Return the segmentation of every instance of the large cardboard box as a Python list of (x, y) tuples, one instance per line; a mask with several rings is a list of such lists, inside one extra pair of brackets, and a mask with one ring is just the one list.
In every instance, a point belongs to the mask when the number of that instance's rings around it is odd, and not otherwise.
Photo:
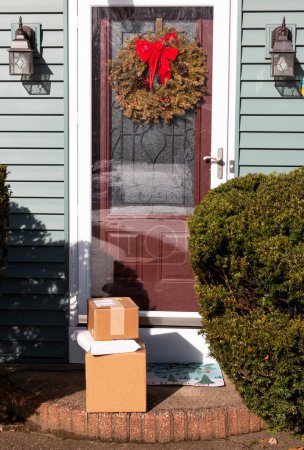
[(139, 307), (128, 297), (112, 297), (110, 298), (93, 298), (88, 300), (88, 329), (96, 341), (116, 339), (134, 339), (138, 338), (139, 326)]
[(86, 386), (86, 412), (146, 412), (146, 348), (141, 340), (141, 348), (135, 352), (96, 356), (86, 353), (85, 358)]

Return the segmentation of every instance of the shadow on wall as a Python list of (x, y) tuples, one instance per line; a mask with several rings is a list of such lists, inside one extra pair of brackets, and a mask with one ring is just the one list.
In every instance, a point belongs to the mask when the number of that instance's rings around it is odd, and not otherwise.
[[(46, 360), (63, 361), (67, 359), (67, 352), (68, 339), (67, 335), (68, 313), (68, 292), (66, 276), (65, 245), (62, 232), (58, 231), (48, 231), (44, 223), (28, 210), (11, 200), (10, 205), (10, 220), (8, 262), (6, 269), (5, 278), (0, 285), (0, 323), (1, 327), (0, 336), (0, 361), (4, 362), (17, 361), (41, 361)], [(49, 223), (48, 228), (56, 230), (56, 224)], [(60, 217), (51, 215), (45, 219), (50, 221), (54, 217)]]
[[(68, 361), (68, 330), (70, 314), (78, 315), (78, 310), (70, 311), (69, 298), (77, 295), (79, 292), (69, 292), (68, 277), (68, 251), (67, 244), (64, 240), (63, 230), (63, 215), (55, 214), (43, 215), (43, 221), (39, 219), (39, 214), (34, 214), (28, 209), (11, 200), (10, 205), (10, 216), (8, 262), (5, 272), (5, 278), (0, 284), (0, 362), (39, 362), (48, 361), (59, 362)], [(131, 290), (128, 295), (134, 291), (145, 299), (145, 303), (148, 307), (148, 297), (134, 271), (126, 266), (123, 270), (120, 262), (115, 262), (115, 267), (119, 266), (123, 273), (127, 275), (127, 282), (131, 282)], [(83, 269), (90, 264), (88, 250), (90, 243), (80, 242), (71, 249), (71, 254), (77, 253), (78, 261)], [(119, 284), (115, 287), (109, 283), (102, 296), (121, 295)]]
[(47, 64), (45, 60), (41, 57), (38, 61), (34, 59), (34, 75), (22, 75), (21, 80), (23, 86), (29, 95), (39, 96), (50, 95), (51, 89), (51, 83), (50, 78), (53, 73)]
[(40, 44), (43, 42), (43, 36), (44, 32), (39, 29), (40, 37), (39, 42), (37, 42), (37, 38), (34, 27), (31, 31), (30, 38), (32, 48), (35, 50), (34, 57), (34, 75), (22, 75), (21, 78), (22, 84), (25, 89), (29, 95), (39, 96), (50, 95), (51, 89), (51, 83), (50, 78), (53, 73), (43, 57), (43, 49)]
[[(59, 362), (68, 361), (68, 336), (69, 318), (74, 319), (74, 327), (78, 324), (78, 308), (70, 307), (69, 299), (82, 294), (75, 290), (70, 292), (67, 278), (68, 270), (68, 249), (63, 234), (63, 215), (57, 214), (41, 215), (31, 213), (29, 209), (12, 201), (10, 205), (10, 221), (8, 263), (6, 271), (6, 277), (0, 285), (0, 344), (0, 361), (12, 362)], [(129, 262), (122, 249), (112, 244), (103, 246), (104, 241), (96, 240), (95, 244), (99, 250), (99, 259), (107, 264), (105, 270), (111, 272), (111, 277), (106, 277), (102, 272), (104, 264), (94, 268), (98, 272), (94, 275), (105, 281), (100, 284), (100, 289), (95, 296), (131, 296), (143, 310), (155, 310), (149, 283), (147, 289), (134, 267), (134, 257)], [(80, 269), (86, 270), (86, 266), (90, 265), (90, 257), (91, 253), (88, 242), (79, 242), (78, 245), (72, 246), (71, 253), (76, 254)], [(172, 262), (172, 258), (179, 248), (169, 245), (167, 258)], [(159, 249), (159, 241), (149, 239), (155, 249)], [(160, 260), (155, 257), (156, 261), (152, 268), (158, 267)], [(153, 338), (157, 354), (157, 338)], [(37, 211), (40, 207), (38, 203), (33, 209)]]
[(278, 77), (275, 78), (275, 87), (279, 93), (281, 97), (290, 98), (296, 98), (303, 97), (302, 88), (303, 90), (304, 76), (304, 71), (298, 59), (296, 57), (295, 64), (295, 79), (287, 79), (283, 77), (282, 78)]

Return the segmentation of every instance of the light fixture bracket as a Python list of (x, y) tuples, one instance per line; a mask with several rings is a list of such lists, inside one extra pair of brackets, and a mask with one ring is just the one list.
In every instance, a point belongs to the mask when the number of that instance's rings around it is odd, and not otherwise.
[(271, 44), (272, 50), (274, 47), (276, 42), (280, 41), (281, 40), (292, 41), (292, 32), (290, 28), (286, 26), (285, 17), (283, 17), (283, 21), (281, 25), (276, 27), (272, 32), (271, 40)]
[[(23, 23), (22, 26), (24, 31), (27, 33), (29, 42), (30, 42), (31, 46), (34, 51), (34, 58), (37, 58), (41, 56), (41, 24), (39, 23)], [(11, 26), (11, 40), (14, 40), (16, 36), (16, 33), (19, 27), (19, 23), (12, 23)]]
[[(265, 35), (265, 59), (269, 60), (271, 59), (272, 43), (273, 32), (277, 27), (278, 29), (278, 24), (266, 24)], [(294, 43), (296, 39), (296, 24), (286, 23), (286, 28), (287, 26), (290, 30), (292, 34), (292, 39)], [(261, 34), (261, 38), (262, 40), (262, 36)]]
[(292, 32), (286, 25), (285, 17), (283, 17), (282, 24), (276, 27), (272, 32), (272, 40), (271, 61), (271, 76), (277, 78), (275, 77), (283, 78), (295, 78), (295, 65), (296, 51), (293, 45), (292, 38)]

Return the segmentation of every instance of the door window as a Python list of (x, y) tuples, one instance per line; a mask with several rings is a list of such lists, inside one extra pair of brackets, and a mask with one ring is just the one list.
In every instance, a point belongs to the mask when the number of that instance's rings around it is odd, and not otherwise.
[[(203, 156), (210, 154), (211, 130), (212, 20), (213, 9), (209, 7), (195, 8), (92, 8), (92, 58), (93, 114), (92, 137), (92, 294), (96, 296), (111, 295), (131, 296), (143, 309), (178, 310), (197, 310), (192, 277), (187, 248), (187, 217), (210, 187), (210, 167), (203, 162)], [(116, 58), (124, 41), (138, 33), (143, 34), (155, 31), (159, 17), (163, 27), (174, 27), (186, 34), (189, 39), (196, 39), (207, 50), (208, 56), (207, 94), (195, 109), (168, 124), (164, 123), (141, 125), (125, 117), (115, 97), (115, 93), (110, 90), (108, 76), (108, 60)]]

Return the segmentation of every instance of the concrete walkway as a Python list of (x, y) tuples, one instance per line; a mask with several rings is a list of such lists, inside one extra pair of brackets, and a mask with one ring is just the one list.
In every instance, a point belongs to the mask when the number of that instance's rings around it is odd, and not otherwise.
[(148, 413), (85, 413), (85, 378), (83, 365), (31, 365), (17, 364), (0, 366), (1, 385), (0, 392), (3, 406), (9, 415), (25, 422), (26, 426), (33, 430), (40, 430), (60, 436), (70, 436), (118, 442), (160, 443), (219, 439), (259, 431), (263, 428), (261, 420), (246, 408), (231, 382), (225, 377), (225, 387), (148, 386)]

